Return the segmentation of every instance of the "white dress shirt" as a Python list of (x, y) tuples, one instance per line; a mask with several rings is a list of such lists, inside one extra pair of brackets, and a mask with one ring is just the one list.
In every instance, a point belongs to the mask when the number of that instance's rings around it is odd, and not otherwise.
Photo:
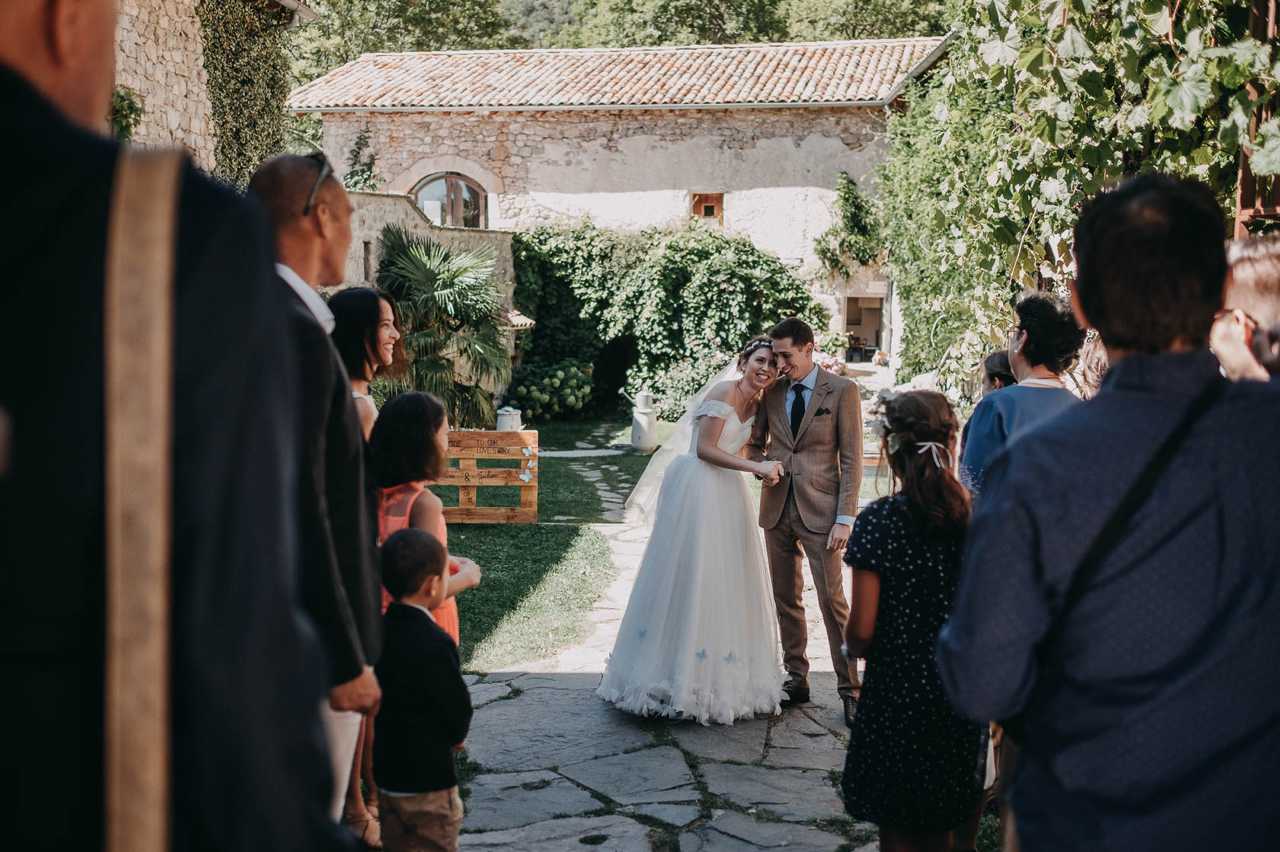
[(315, 317), (327, 334), (331, 334), (336, 324), (334, 316), (322, 297), (290, 267), (282, 263), (276, 262), (275, 267), (277, 272), (284, 281), (291, 287)]
[[(786, 409), (789, 419), (790, 409), (794, 399), (795, 393), (794, 389), (798, 386), (802, 388), (800, 392), (804, 400), (806, 412), (812, 398), (816, 383), (819, 367), (815, 364), (809, 373), (802, 379), (798, 381), (793, 381), (787, 390)], [(853, 516), (838, 515), (835, 520), (835, 524), (841, 524), (852, 527), (854, 520)]]

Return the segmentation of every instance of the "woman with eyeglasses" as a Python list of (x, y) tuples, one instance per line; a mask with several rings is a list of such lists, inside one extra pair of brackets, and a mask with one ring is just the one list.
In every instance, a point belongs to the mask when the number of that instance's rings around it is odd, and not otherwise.
[(1216, 315), (1210, 338), (1211, 349), (1217, 357), (1225, 375), (1233, 380), (1267, 381), (1280, 367), (1280, 276), (1280, 235), (1271, 234), (1231, 241), (1227, 250), (1229, 268), (1224, 291), (1224, 307)]
[(1062, 376), (1076, 361), (1087, 334), (1077, 324), (1069, 306), (1054, 297), (1039, 293), (1025, 296), (1015, 307), (1017, 323), (1008, 334), (1008, 362), (1017, 383), (989, 394), (976, 408), (967, 426), (967, 438), (962, 458), (962, 479), (975, 493), (979, 492), (983, 474), (988, 463), (1017, 436), (1079, 402), (1079, 398), (1065, 388)]

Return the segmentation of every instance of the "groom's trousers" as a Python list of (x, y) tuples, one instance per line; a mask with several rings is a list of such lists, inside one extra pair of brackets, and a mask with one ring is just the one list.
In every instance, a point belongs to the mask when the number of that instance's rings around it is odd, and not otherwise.
[(806, 653), (808, 635), (803, 600), (802, 552), (809, 562), (821, 613), (828, 640), (839, 693), (847, 696), (857, 684), (857, 670), (847, 662), (841, 652), (849, 609), (843, 586), (842, 552), (826, 549), (829, 531), (813, 532), (805, 526), (793, 497), (789, 495), (781, 517), (775, 527), (764, 531), (767, 554), (786, 671), (807, 678), (810, 666)]

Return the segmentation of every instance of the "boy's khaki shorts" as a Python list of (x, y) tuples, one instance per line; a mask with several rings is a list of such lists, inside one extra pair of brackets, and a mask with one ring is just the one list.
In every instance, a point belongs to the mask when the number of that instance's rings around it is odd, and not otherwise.
[(457, 786), (448, 789), (407, 796), (388, 795), (384, 792), (379, 797), (382, 840), (385, 852), (456, 852), (464, 811)]

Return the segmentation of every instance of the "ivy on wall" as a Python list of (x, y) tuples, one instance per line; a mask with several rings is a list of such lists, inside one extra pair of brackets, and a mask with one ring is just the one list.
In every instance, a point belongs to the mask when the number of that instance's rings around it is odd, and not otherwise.
[(237, 186), (245, 186), (260, 162), (284, 149), (285, 102), (289, 91), (289, 61), (285, 49), (286, 30), (293, 13), (270, 0), (202, 0), (196, 5), (204, 39), (204, 59), (216, 139), (214, 174)]
[(869, 264), (881, 254), (881, 243), (874, 210), (847, 172), (842, 171), (838, 177), (836, 188), (836, 221), (815, 242), (815, 254), (830, 274), (852, 274), (854, 264)]
[(125, 86), (117, 86), (113, 92), (109, 116), (109, 121), (113, 136), (123, 143), (131, 140), (144, 115), (144, 108), (141, 96), (133, 90)]

